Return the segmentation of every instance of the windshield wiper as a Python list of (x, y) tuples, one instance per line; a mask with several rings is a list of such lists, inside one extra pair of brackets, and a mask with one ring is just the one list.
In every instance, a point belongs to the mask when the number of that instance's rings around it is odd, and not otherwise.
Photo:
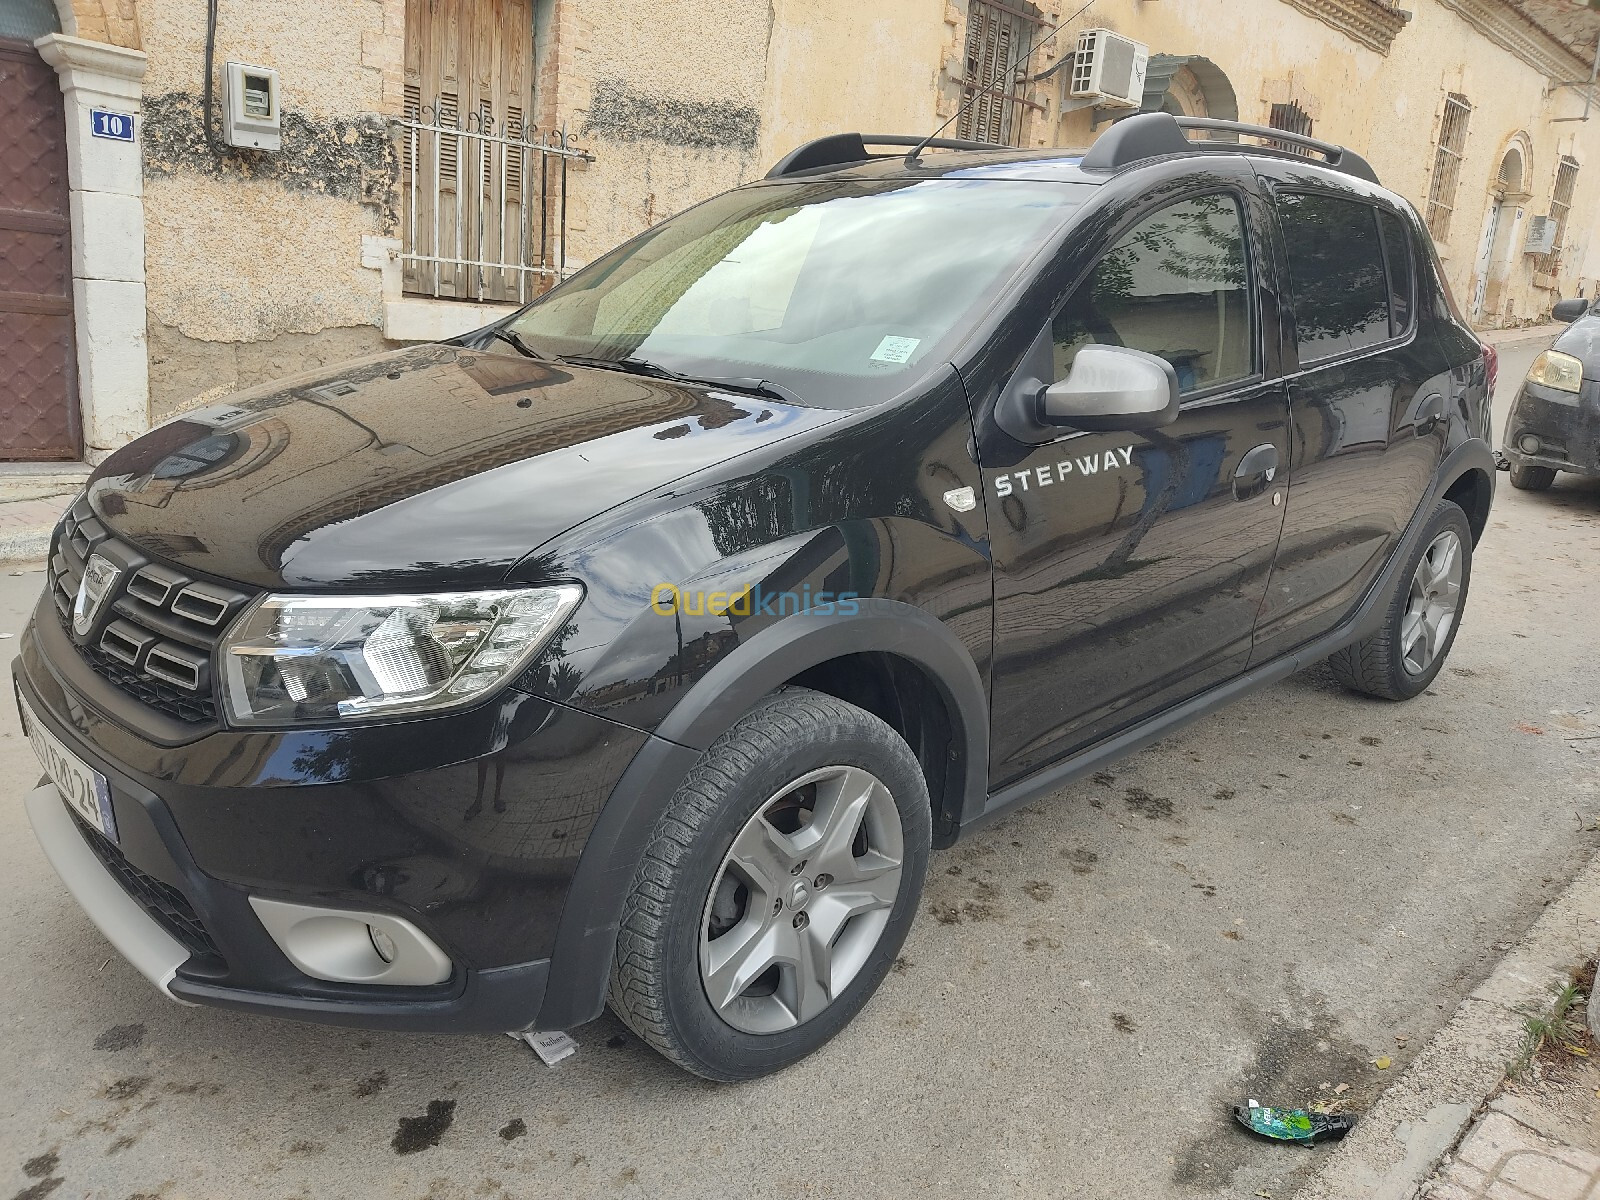
[(514, 331), (505, 329), (497, 329), (492, 335), (495, 339), (503, 341), (514, 347), (518, 352), (526, 357), (543, 361), (556, 361), (552, 356), (539, 351), (530, 346), (519, 334)]
[(576, 355), (562, 355), (560, 361), (567, 364), (619, 371), (627, 373), (682, 382), (692, 382), (689, 377), (649, 361), (634, 357), (610, 358)]
[(798, 395), (788, 388), (770, 381), (754, 377), (724, 377), (695, 375), (676, 371), (647, 360), (631, 356), (617, 359), (567, 355), (561, 357), (561, 361), (568, 364), (614, 370), (677, 382), (695, 384), (755, 395), (762, 395), (792, 404), (802, 403)]
[(768, 380), (751, 377), (730, 377), (726, 378), (700, 377), (694, 381), (722, 389), (755, 395), (761, 395), (780, 400), (786, 403), (799, 405), (803, 403), (798, 394), (786, 387)]

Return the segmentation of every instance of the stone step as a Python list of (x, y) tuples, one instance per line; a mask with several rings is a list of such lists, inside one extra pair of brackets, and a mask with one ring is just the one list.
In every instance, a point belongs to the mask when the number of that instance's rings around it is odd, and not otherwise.
[(87, 463), (75, 463), (51, 462), (47, 463), (0, 463), (0, 503), (37, 500), (70, 495), (82, 488), (92, 469)]

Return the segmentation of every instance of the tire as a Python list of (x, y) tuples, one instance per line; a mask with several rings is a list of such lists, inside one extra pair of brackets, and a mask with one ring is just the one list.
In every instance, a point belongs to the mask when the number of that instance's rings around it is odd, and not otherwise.
[(782, 1069), (816, 1051), (846, 1026), (876, 991), (900, 950), (918, 908), (931, 840), (930, 799), (917, 757), (889, 725), (854, 705), (814, 691), (791, 687), (770, 695), (714, 742), (691, 770), (657, 823), (625, 904), (609, 988), (609, 1006), (640, 1038), (674, 1063), (706, 1079), (728, 1082), (756, 1078)]
[(1539, 466), (1513, 464), (1510, 468), (1509, 477), (1512, 487), (1526, 491), (1541, 492), (1551, 488), (1557, 473), (1555, 469)]
[[(1337, 681), (1351, 690), (1390, 700), (1407, 700), (1426, 690), (1442, 668), (1452, 646), (1467, 599), (1471, 573), (1472, 533), (1465, 512), (1452, 501), (1441, 500), (1433, 511), (1388, 603), (1383, 626), (1378, 632), (1335, 653), (1327, 660)], [(1449, 561), (1448, 549), (1453, 545), (1454, 563)]]

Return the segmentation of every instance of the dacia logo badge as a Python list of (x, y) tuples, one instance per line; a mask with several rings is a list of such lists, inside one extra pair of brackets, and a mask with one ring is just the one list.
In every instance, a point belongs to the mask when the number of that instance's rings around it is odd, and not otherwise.
[(101, 609), (109, 596), (121, 569), (97, 552), (88, 560), (78, 589), (74, 606), (72, 626), (75, 634), (80, 637), (86, 637), (95, 626)]

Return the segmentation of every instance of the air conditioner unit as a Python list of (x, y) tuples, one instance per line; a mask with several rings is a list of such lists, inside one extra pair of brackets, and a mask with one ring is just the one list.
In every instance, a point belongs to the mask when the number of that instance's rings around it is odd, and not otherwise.
[(1079, 32), (1069, 94), (1075, 98), (1091, 98), (1103, 107), (1139, 108), (1142, 104), (1149, 57), (1149, 47), (1106, 29), (1096, 28)]
[(1551, 253), (1554, 249), (1559, 226), (1557, 219), (1551, 216), (1535, 216), (1530, 219), (1527, 241), (1524, 250), (1525, 254), (1543, 255)]

